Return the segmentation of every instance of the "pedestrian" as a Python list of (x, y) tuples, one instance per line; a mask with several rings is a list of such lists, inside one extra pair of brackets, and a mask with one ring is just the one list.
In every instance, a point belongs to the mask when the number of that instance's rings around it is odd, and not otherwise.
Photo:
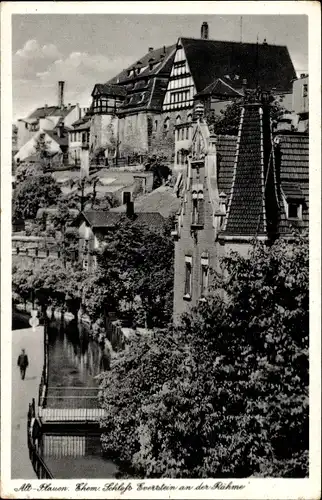
[(26, 353), (25, 354), (25, 349), (22, 349), (21, 353), (18, 358), (17, 363), (18, 367), (19, 365), (21, 375), (21, 379), (24, 380), (26, 370), (29, 364), (28, 357)]

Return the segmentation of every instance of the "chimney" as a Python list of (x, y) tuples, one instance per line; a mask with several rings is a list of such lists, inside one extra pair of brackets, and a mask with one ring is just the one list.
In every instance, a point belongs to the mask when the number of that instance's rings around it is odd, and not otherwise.
[(201, 28), (201, 39), (209, 39), (209, 29), (208, 24), (207, 22), (203, 22)]
[(58, 137), (62, 138), (64, 135), (64, 122), (60, 122), (62, 123), (59, 123), (59, 125), (57, 129), (57, 133)]
[(127, 201), (126, 206), (126, 215), (128, 218), (133, 219), (134, 215), (134, 202), (132, 201)]
[(166, 54), (166, 46), (163, 46), (163, 53)]
[(81, 119), (82, 117), (82, 110), (79, 105), (79, 103), (76, 103), (76, 107), (78, 112), (78, 119)]
[(151, 52), (155, 49), (153, 47), (149, 47), (149, 52)]
[(268, 45), (267, 42), (266, 38), (264, 38), (263, 43), (263, 45)]
[(131, 192), (124, 192), (123, 195), (123, 200), (126, 205), (126, 216), (129, 218), (133, 218), (134, 214), (134, 204), (132, 200), (131, 202)]
[(64, 106), (64, 86), (65, 82), (63, 81), (59, 81), (58, 84), (58, 107), (63, 108)]

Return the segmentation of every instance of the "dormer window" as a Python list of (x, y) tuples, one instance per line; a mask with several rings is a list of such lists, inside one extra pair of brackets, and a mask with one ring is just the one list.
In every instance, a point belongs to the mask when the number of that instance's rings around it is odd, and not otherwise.
[(301, 220), (302, 218), (302, 206), (299, 202), (293, 201), (294, 202), (290, 201), (288, 203), (288, 218), (290, 219)]
[(303, 206), (305, 199), (301, 188), (298, 184), (288, 183), (282, 183), (282, 192), (283, 196), (286, 215), (289, 220), (302, 220)]

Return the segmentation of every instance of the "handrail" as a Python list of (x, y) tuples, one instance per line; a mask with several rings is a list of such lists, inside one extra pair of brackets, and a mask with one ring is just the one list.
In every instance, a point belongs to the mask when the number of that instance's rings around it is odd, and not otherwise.
[[(27, 417), (27, 442), (29, 454), (30, 459), (34, 470), (38, 479), (54, 479), (52, 474), (44, 462), (38, 451), (36, 444), (34, 441), (34, 427), (36, 420), (35, 401), (34, 397), (29, 405)], [(36, 424), (39, 425), (39, 423)]]
[(48, 323), (45, 315), (44, 324), (44, 361), (43, 368), (39, 388), (38, 401), (38, 405), (43, 408), (46, 404), (46, 400), (48, 387), (49, 361), (49, 352), (48, 327)]

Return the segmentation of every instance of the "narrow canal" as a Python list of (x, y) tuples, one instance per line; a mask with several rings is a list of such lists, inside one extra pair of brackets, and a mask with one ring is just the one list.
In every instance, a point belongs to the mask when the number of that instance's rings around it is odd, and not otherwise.
[[(47, 407), (63, 407), (70, 398), (71, 388), (77, 387), (76, 394), (84, 397), (84, 401), (77, 400), (79, 405), (89, 407), (97, 406), (97, 392), (98, 382), (95, 377), (100, 373), (102, 365), (102, 349), (98, 343), (91, 339), (87, 325), (77, 325), (75, 321), (60, 321), (56, 319), (49, 321), (48, 335), (49, 343), (49, 381)], [(76, 425), (67, 429), (62, 425), (58, 431), (57, 424), (54, 429), (46, 430), (40, 438), (40, 450), (45, 463), (53, 475), (55, 479), (80, 478), (88, 479), (113, 478), (117, 474), (118, 468), (113, 462), (102, 455), (99, 430), (86, 430)], [(13, 316), (13, 329), (28, 327), (29, 316), (17, 311)], [(72, 393), (75, 395), (75, 388)]]

